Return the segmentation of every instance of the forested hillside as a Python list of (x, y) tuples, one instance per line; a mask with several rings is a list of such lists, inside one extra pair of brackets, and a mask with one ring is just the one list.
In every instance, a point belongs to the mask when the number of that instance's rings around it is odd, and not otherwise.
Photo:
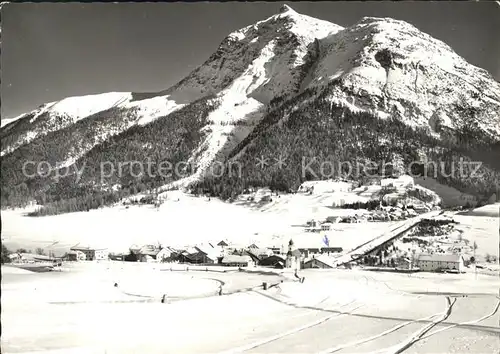
[[(62, 136), (63, 140), (50, 140), (50, 134), (43, 138), (36, 145), (30, 144), (25, 151), (21, 148), (5, 158), (2, 164), (2, 205), (22, 206), (34, 197), (39, 204), (45, 205), (41, 213), (50, 214), (73, 211), (86, 210), (115, 202), (122, 197), (162, 185), (179, 177), (174, 174), (165, 178), (166, 173), (159, 174), (157, 168), (161, 162), (168, 162), (174, 165), (180, 161), (187, 161), (205, 134), (201, 130), (207, 123), (206, 119), (210, 111), (215, 109), (217, 103), (210, 97), (206, 97), (169, 115), (144, 126), (136, 126), (97, 145), (69, 167), (70, 174), (66, 176), (66, 170), (53, 170), (49, 177), (26, 178), (23, 174), (21, 166), (16, 166), (24, 161), (29, 156), (34, 161), (60, 161), (61, 156), (57, 152), (64, 154), (69, 145), (74, 144), (71, 134), (79, 130), (72, 129)], [(131, 170), (132, 165), (124, 163), (128, 161), (135, 161), (144, 165), (144, 175), (140, 176), (140, 170)], [(108, 116), (111, 112), (102, 112), (96, 118)], [(75, 171), (83, 171), (78, 179)], [(64, 177), (54, 180), (58, 173)], [(27, 172), (34, 175), (33, 167)], [(113, 189), (114, 184), (121, 187)], [(146, 171), (149, 164), (151, 171)], [(90, 138), (94, 135), (88, 132)], [(118, 169), (121, 162), (122, 168)]]
[[(434, 137), (429, 129), (409, 127), (396, 116), (389, 119), (380, 119), (366, 112), (353, 112), (329, 101), (330, 89), (338, 85), (338, 81), (330, 83), (329, 87), (318, 95), (316, 90), (308, 90), (296, 99), (291, 100), (269, 113), (254, 131), (233, 153), (231, 159), (239, 164), (229, 161), (226, 168), (227, 173), (219, 178), (210, 178), (192, 187), (194, 191), (204, 191), (226, 199), (235, 196), (250, 186), (269, 186), (273, 189), (286, 191), (296, 189), (304, 180), (321, 179), (344, 176), (354, 179), (360, 179), (367, 174), (391, 175), (391, 167), (382, 172), (383, 164), (402, 158), (408, 172), (426, 174), (460, 190), (481, 197), (489, 196), (495, 191), (500, 179), (500, 144), (486, 139), (471, 126), (459, 131), (441, 132), (441, 138)], [(365, 172), (361, 167), (358, 172), (350, 173), (345, 166), (343, 171), (331, 171), (328, 164), (323, 164), (323, 174), (320, 163), (324, 161), (334, 162), (333, 167), (337, 167), (339, 162), (348, 162), (354, 167), (357, 163), (369, 167), (368, 160), (379, 167)], [(451, 173), (452, 166), (458, 166), (462, 158), (463, 174)], [(267, 158), (269, 166), (263, 168), (257, 163), (261, 157)], [(285, 157), (285, 165), (278, 167), (275, 158)], [(473, 174), (476, 165), (466, 162), (483, 161), (482, 166)], [(242, 165), (242, 177), (238, 177), (238, 167)], [(428, 160), (426, 173), (423, 163)], [(316, 162), (309, 163), (314, 157)], [(307, 104), (298, 104), (307, 100)]]
[[(2, 207), (22, 207), (35, 200), (41, 207), (33, 215), (47, 215), (91, 209), (114, 203), (128, 196), (145, 192), (147, 201), (153, 203), (159, 189), (186, 188), (196, 193), (204, 192), (226, 199), (234, 198), (248, 187), (270, 186), (273, 190), (294, 191), (304, 180), (340, 178), (362, 181), (367, 177), (409, 173), (431, 177), (440, 183), (481, 199), (490, 197), (500, 184), (500, 85), (488, 72), (469, 63), (445, 43), (403, 21), (387, 18), (366, 17), (346, 28), (299, 13), (284, 5), (276, 15), (229, 33), (210, 57), (174, 85), (155, 93), (113, 92), (67, 98), (43, 105), (0, 129), (2, 141), (1, 192)], [(219, 175), (220, 163), (227, 165), (224, 173)]]

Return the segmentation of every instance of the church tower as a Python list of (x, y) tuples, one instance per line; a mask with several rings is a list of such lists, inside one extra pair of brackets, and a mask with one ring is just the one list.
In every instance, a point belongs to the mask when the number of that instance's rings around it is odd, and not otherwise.
[(286, 257), (286, 268), (298, 269), (296, 268), (300, 265), (300, 255), (299, 251), (295, 249), (294, 243), (292, 239), (291, 238), (288, 244), (288, 251)]

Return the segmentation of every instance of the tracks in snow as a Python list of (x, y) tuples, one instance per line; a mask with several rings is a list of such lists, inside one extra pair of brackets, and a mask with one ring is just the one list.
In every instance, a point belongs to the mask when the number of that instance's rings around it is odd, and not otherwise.
[(393, 327), (385, 331), (367, 338), (356, 341), (343, 344), (330, 348), (318, 353), (321, 354), (334, 353), (343, 349), (350, 348), (356, 346), (381, 338), (402, 328), (409, 325), (423, 321), (429, 320), (441, 314), (433, 314), (433, 315), (422, 318), (412, 321), (408, 321)]
[(492, 312), (478, 319), (469, 321), (462, 322), (445, 327), (432, 332), (427, 334), (419, 339), (422, 340), (434, 335), (453, 328), (462, 326), (467, 325), (476, 324), (485, 320), (495, 315), (498, 310), (499, 310), (500, 306), (500, 301), (498, 301), (495, 307)]
[[(497, 302), (493, 310), (486, 315), (474, 320), (458, 323), (430, 332), (435, 327), (443, 324), (451, 315), (457, 299), (450, 296), (445, 296), (446, 306), (445, 310), (428, 316), (413, 320), (407, 320), (377, 334), (364, 338), (346, 343), (340, 344), (322, 351), (317, 354), (335, 353), (346, 349), (355, 351), (355, 347), (372, 341), (381, 340), (388, 335), (408, 326), (415, 325), (423, 322), (425, 324), (403, 342), (376, 352), (390, 354), (398, 354), (402, 353), (419, 341), (452, 328), (474, 324), (481, 322), (495, 315), (498, 311), (500, 307), (500, 301)], [(331, 315), (299, 327), (238, 348), (223, 353), (225, 354), (234, 353), (238, 353), (258, 348), (264, 345), (315, 327), (328, 321), (333, 318), (339, 318), (342, 316), (357, 316), (353, 313), (359, 306), (345, 313), (340, 313), (336, 315)], [(297, 306), (282, 299), (277, 299), (272, 296), (259, 292), (259, 294), (288, 305), (303, 308), (308, 308), (308, 306)], [(383, 285), (388, 285), (383, 282)], [(321, 303), (327, 299), (324, 299)]]
[(452, 311), (453, 306), (457, 300), (455, 299), (451, 300), (451, 297), (446, 297), (447, 307), (444, 313), (442, 313), (440, 318), (425, 326), (414, 334), (414, 335), (405, 341), (397, 345), (378, 352), (378, 353), (399, 354), (403, 352), (407, 349), (411, 347), (413, 344), (422, 339), (423, 336), (434, 327), (440, 323), (446, 320), (450, 315)]
[[(333, 314), (299, 327), (266, 338), (240, 347), (235, 348), (219, 353), (220, 354), (230, 354), (239, 353), (260, 347), (264, 345), (275, 341), (280, 339), (314, 327), (321, 324), (326, 322), (332, 319), (344, 317), (349, 315), (355, 311), (363, 305), (358, 305), (352, 309), (347, 312), (342, 312)], [(341, 310), (341, 309), (354, 303), (356, 301), (352, 301), (337, 308), (337, 311)], [(325, 299), (320, 302), (321, 303), (327, 300)]]
[(432, 323), (426, 326), (418, 332), (401, 346), (397, 348), (391, 347), (377, 352), (377, 354), (398, 354), (403, 352), (417, 342), (428, 338), (434, 335), (456, 327), (465, 326), (478, 323), (483, 321), (495, 315), (498, 311), (500, 307), (500, 301), (498, 301), (494, 308), (490, 313), (479, 318), (474, 320), (457, 323), (428, 333), (431, 329), (445, 321), (451, 314), (452, 308), (455, 302), (456, 302), (456, 298), (451, 301), (450, 297), (446, 297), (448, 302), (448, 306), (446, 311), (443, 315), (440, 320)]

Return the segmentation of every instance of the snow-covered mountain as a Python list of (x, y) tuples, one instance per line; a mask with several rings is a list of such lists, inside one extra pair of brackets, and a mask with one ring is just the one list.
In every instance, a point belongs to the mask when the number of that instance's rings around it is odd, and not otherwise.
[[(366, 18), (347, 28), (297, 13), (285, 4), (276, 15), (233, 32), (225, 38), (212, 56), (173, 87), (154, 93), (111, 93), (68, 98), (44, 105), (2, 127), (2, 185), (10, 187), (30, 183), (19, 173), (23, 159), (50, 161), (53, 168), (91, 163), (93, 167), (82, 183), (94, 186), (102, 182), (97, 181), (96, 162), (111, 160), (115, 162), (142, 159), (153, 155), (160, 160), (187, 161), (192, 167), (186, 175), (145, 183), (149, 185), (186, 186), (207, 177), (206, 173), (214, 162), (252, 154), (252, 144), (256, 144), (269, 127), (286, 123), (291, 113), (311, 110), (312, 102), (319, 99), (330, 104), (353, 114), (365, 113), (373, 119), (395, 119), (403, 125), (420, 129), (437, 141), (457, 141), (461, 143), (462, 136), (470, 134), (489, 145), (500, 142), (500, 84), (485, 71), (468, 63), (444, 43), (420, 31), (408, 23), (387, 18)], [(37, 195), (52, 182), (38, 182), (29, 186), (27, 196)], [(120, 177), (108, 182), (123, 185), (131, 182)], [(308, 125), (307, 116), (297, 124)]]
[[(104, 126), (103, 133), (95, 136), (95, 141), (79, 152), (68, 156), (68, 159), (75, 160), (95, 145), (114, 135), (118, 134), (134, 125), (143, 125), (161, 116), (166, 115), (182, 106), (169, 99), (168, 95), (137, 102), (131, 102), (133, 93), (115, 92), (109, 93), (72, 97), (42, 105), (38, 109), (15, 118), (10, 122), (1, 128), (2, 146), (1, 156), (13, 151), (21, 146), (28, 144), (35, 139), (72, 126), (83, 119), (89, 118), (105, 111), (112, 112), (120, 110), (134, 112), (134, 117), (127, 122), (123, 122), (113, 129)], [(97, 122), (90, 120), (89, 125)]]
[[(347, 101), (354, 107), (366, 110), (374, 110), (383, 117), (389, 114), (396, 114), (404, 119), (408, 124), (423, 125), (428, 124), (434, 132), (438, 123), (451, 128), (458, 128), (472, 120), (485, 132), (498, 139), (500, 135), (499, 113), (500, 109), (500, 85), (484, 70), (471, 65), (458, 55), (446, 44), (420, 31), (408, 23), (387, 18), (374, 18), (366, 17), (356, 24), (322, 41), (321, 53), (312, 84), (326, 83), (337, 77), (342, 78), (343, 85), (338, 86), (331, 99)], [(460, 108), (475, 110), (476, 116), (465, 116)]]
[[(214, 95), (218, 106), (207, 118), (209, 123), (204, 129), (208, 133), (189, 161), (198, 167), (197, 173), (186, 180), (190, 181), (197, 179), (213, 161), (219, 159), (224, 160), (227, 156), (250, 132), (259, 122), (267, 111), (268, 105), (273, 99), (281, 97), (292, 97), (304, 90), (311, 63), (316, 59), (318, 41), (342, 30), (340, 26), (297, 13), (285, 4), (278, 14), (229, 34), (223, 41), (215, 53), (204, 63), (176, 85), (160, 94), (170, 94), (178, 102), (192, 102), (197, 99), (209, 95)], [(158, 94), (141, 96), (153, 97)]]

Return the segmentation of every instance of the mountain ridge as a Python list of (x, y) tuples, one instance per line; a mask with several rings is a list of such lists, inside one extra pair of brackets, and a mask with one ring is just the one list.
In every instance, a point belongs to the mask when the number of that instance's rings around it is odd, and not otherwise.
[[(299, 132), (307, 122), (304, 118), (297, 120), (297, 112), (309, 117), (311, 106), (331, 118), (325, 122), (322, 117), (308, 118), (332, 131), (330, 135), (318, 131), (307, 134), (323, 138), (334, 136), (349, 145), (352, 139), (336, 133), (342, 131), (341, 122), (336, 115), (351, 117), (348, 124), (390, 127), (391, 122), (397, 122), (398, 129), (415, 129), (433, 141), (428, 147), (439, 145), (455, 154), (465, 149), (464, 137), (477, 140), (473, 148), (495, 154), (494, 146), (500, 141), (500, 85), (484, 70), (469, 64), (447, 45), (403, 21), (386, 18), (365, 17), (352, 26), (344, 27), (297, 13), (288, 6), (283, 6), (278, 13), (268, 18), (230, 33), (208, 59), (172, 87), (155, 93), (113, 93), (64, 99), (41, 107), (2, 127), (0, 133), (2, 140), (2, 189), (8, 193), (9, 185), (20, 189), (12, 199), (30, 200), (52, 192), (49, 200), (58, 200), (56, 191), (62, 183), (55, 184), (46, 178), (27, 178), (20, 173), (22, 159), (30, 157), (37, 161), (49, 161), (54, 174), (60, 168), (83, 166), (87, 162), (94, 167), (78, 186), (64, 183), (66, 189), (76, 189), (78, 193), (63, 192), (69, 199), (86, 189), (111, 192), (111, 186), (118, 185), (123, 189), (130, 188), (130, 174), (103, 183), (97, 178), (100, 161), (143, 160), (151, 153), (159, 160), (170, 158), (179, 163), (181, 156), (191, 168), (189, 175), (164, 179), (140, 178), (132, 192), (160, 187), (164, 189), (186, 187), (199, 184), (210, 178), (210, 169), (216, 162), (225, 163), (245, 155), (257, 140), (262, 147), (268, 143), (261, 141), (267, 126), (286, 125), (291, 115)], [(369, 151), (356, 150), (359, 155), (372, 159), (375, 151), (390, 148), (378, 146)], [(176, 143), (167, 142), (153, 135), (153, 127)], [(288, 139), (277, 129), (277, 146)], [(93, 108), (84, 104), (85, 98), (101, 102)], [(55, 109), (62, 103), (68, 103), (68, 109)], [(270, 183), (266, 177), (251, 183)], [(316, 150), (308, 141), (302, 148)], [(488, 166), (487, 170), (495, 175), (496, 167)], [(480, 193), (485, 193), (489, 189), (483, 186)], [(359, 116), (372, 121), (359, 121)], [(181, 146), (182, 153), (174, 152)], [(459, 180), (448, 183), (463, 183)]]

